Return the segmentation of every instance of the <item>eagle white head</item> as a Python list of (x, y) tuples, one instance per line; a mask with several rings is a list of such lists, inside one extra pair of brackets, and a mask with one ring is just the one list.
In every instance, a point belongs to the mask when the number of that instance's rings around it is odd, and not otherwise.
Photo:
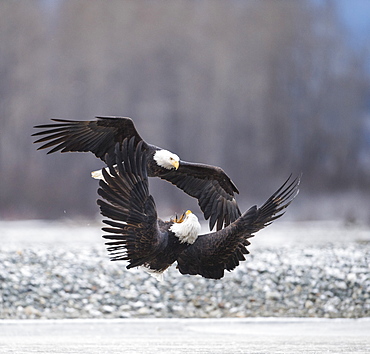
[(176, 217), (174, 220), (174, 224), (170, 227), (170, 231), (172, 231), (179, 239), (181, 243), (193, 244), (196, 240), (201, 230), (201, 226), (196, 215), (189, 210), (188, 210), (179, 218)]
[(179, 167), (179, 161), (180, 161), (179, 157), (175, 154), (167, 150), (157, 150), (154, 155), (153, 157), (157, 164), (157, 165), (170, 170), (171, 169), (175, 168), (177, 170)]

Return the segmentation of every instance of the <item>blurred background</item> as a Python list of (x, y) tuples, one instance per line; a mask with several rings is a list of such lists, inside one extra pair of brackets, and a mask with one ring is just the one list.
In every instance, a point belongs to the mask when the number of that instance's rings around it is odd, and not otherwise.
[[(133, 119), (140, 134), (146, 141), (177, 153), (183, 160), (217, 165), (223, 168), (239, 188), (241, 194), (237, 198), (242, 210), (265, 201), (290, 174), (303, 174), (300, 194), (285, 216), (295, 220), (339, 219), (349, 222), (370, 223), (370, 4), (368, 0), (314, 0), (286, 1), (231, 0), (113, 1), (92, 0), (86, 1), (37, 0), (33, 1), (0, 1), (0, 220), (34, 219), (93, 218), (97, 215), (97, 181), (90, 178), (90, 172), (103, 166), (92, 154), (75, 153), (46, 155), (46, 151), (36, 151), (32, 136), (34, 125), (48, 123), (51, 118), (91, 120), (97, 115), (129, 116)], [(151, 179), (149, 184), (162, 218), (191, 207), (201, 217), (197, 203), (167, 182)]]

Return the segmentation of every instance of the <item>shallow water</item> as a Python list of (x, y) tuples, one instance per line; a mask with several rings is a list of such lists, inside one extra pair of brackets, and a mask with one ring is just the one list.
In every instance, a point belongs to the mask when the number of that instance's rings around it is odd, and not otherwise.
[(138, 353), (321, 353), (325, 352), (336, 353), (368, 353), (370, 349), (370, 319), (351, 320), (305, 319), (295, 318), (285, 319), (265, 318), (243, 319), (229, 319), (159, 319), (95, 320), (74, 320), (0, 321), (0, 347), (2, 353)]

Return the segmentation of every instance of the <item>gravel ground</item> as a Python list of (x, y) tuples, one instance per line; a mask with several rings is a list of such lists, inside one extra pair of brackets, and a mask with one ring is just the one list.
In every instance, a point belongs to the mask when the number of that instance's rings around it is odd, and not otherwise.
[(35, 245), (31, 247), (13, 244), (2, 244), (0, 255), (0, 319), (31, 319), (164, 317), (248, 317), (253, 316), (355, 318), (370, 316), (370, 243), (354, 243), (347, 245), (330, 245), (311, 247), (293, 247), (263, 248), (253, 251), (239, 267), (221, 280), (209, 280), (196, 276), (182, 276), (173, 266), (166, 274), (163, 282), (159, 282), (139, 269), (127, 270), (123, 262), (110, 262), (104, 248), (93, 244), (79, 248), (75, 245), (67, 248), (56, 245)]

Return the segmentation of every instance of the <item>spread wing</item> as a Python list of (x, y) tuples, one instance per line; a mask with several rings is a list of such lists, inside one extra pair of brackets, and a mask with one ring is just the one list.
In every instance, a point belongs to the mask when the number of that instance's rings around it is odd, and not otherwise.
[[(39, 137), (34, 143), (44, 143), (37, 150), (51, 148), (47, 154), (59, 151), (64, 152), (91, 152), (104, 161), (106, 154), (113, 157), (116, 143), (122, 143), (125, 138), (135, 137), (135, 144), (142, 140), (135, 127), (132, 119), (125, 117), (97, 117), (96, 121), (78, 121), (59, 119), (52, 119), (55, 123), (34, 126), (42, 130), (32, 135)], [(217, 222), (217, 231), (236, 220), (241, 214), (234, 196), (238, 191), (235, 185), (221, 168), (208, 165), (180, 161), (180, 166), (177, 171), (172, 170), (160, 177), (172, 183), (189, 195), (198, 199), (198, 203), (207, 221), (209, 218), (209, 225), (212, 230)], [(143, 142), (143, 147), (148, 148), (147, 144)]]
[(116, 142), (122, 143), (125, 138), (129, 139), (135, 135), (137, 143), (142, 140), (135, 127), (132, 119), (125, 117), (97, 117), (96, 121), (77, 121), (61, 119), (51, 119), (57, 123), (34, 126), (43, 130), (33, 134), (32, 136), (44, 136), (35, 141), (35, 143), (45, 143), (37, 149), (53, 148), (47, 152), (49, 154), (57, 151), (66, 152), (93, 152), (96, 156), (104, 161), (107, 153), (111, 155), (114, 151)]
[(206, 220), (210, 219), (209, 224), (210, 230), (212, 230), (217, 221), (217, 230), (219, 230), (224, 226), (228, 225), (237, 219), (241, 214), (233, 193), (240, 193), (232, 181), (221, 168), (204, 164), (192, 163), (181, 161), (178, 169), (170, 171), (161, 177), (175, 185), (189, 195), (198, 199), (198, 203), (203, 213)]
[[(109, 234), (102, 237), (112, 240), (106, 244), (112, 260), (129, 260), (127, 268), (131, 268), (146, 263), (161, 250), (165, 237), (158, 227), (156, 207), (153, 198), (149, 194), (147, 172), (146, 156), (142, 152), (142, 141), (138, 144), (136, 150), (134, 144), (134, 137), (129, 140), (125, 139), (122, 145), (116, 144), (114, 159), (106, 158), (110, 172), (103, 171), (105, 181), (101, 180), (98, 193), (104, 200), (100, 199), (97, 201), (102, 215), (111, 219), (102, 221), (109, 226), (102, 229)], [(117, 164), (117, 168), (113, 168), (113, 164)]]
[(270, 224), (276, 219), (283, 215), (285, 210), (297, 194), (300, 178), (295, 179), (289, 183), (290, 177), (260, 208), (253, 206), (247, 211), (236, 221), (227, 227), (219, 231), (199, 236), (195, 243), (182, 253), (178, 258), (178, 265), (179, 271), (183, 274), (199, 274), (204, 277), (218, 279), (223, 277), (225, 269), (230, 271), (240, 264), (239, 262), (245, 260), (244, 254), (249, 253), (246, 247), (250, 244), (248, 238), (253, 237), (255, 233)]

